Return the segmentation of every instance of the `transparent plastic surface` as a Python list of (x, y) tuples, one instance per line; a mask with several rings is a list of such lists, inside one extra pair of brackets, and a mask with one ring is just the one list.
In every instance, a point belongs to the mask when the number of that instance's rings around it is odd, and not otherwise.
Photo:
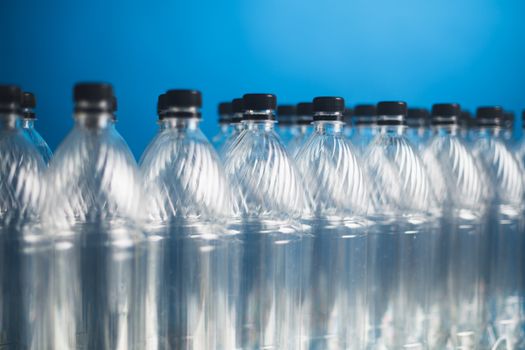
[(303, 266), (306, 270), (304, 283), (302, 313), (303, 317), (303, 327), (301, 334), (304, 349), (363, 349), (365, 344), (366, 318), (366, 272), (367, 243), (365, 217), (370, 204), (368, 191), (361, 166), (349, 142), (342, 133), (343, 122), (315, 122), (315, 131), (297, 154), (296, 161), (315, 204), (315, 214), (306, 222), (311, 228), (309, 236), (304, 238), (305, 256)]
[(302, 227), (294, 220), (307, 210), (309, 203), (298, 171), (273, 129), (273, 121), (244, 121), (245, 128), (226, 157), (226, 170), (228, 175), (238, 183), (242, 202), (241, 209), (244, 217), (236, 229), (237, 252), (231, 255), (240, 259), (232, 265), (240, 267), (233, 277), (232, 284), (240, 287), (231, 295), (236, 302), (235, 348), (250, 349), (300, 349), (299, 328), (300, 330), (302, 235)]
[(312, 133), (313, 129), (312, 125), (298, 125), (299, 130), (296, 136), (291, 139), (287, 145), (288, 152), (292, 157), (296, 157), (297, 153), (306, 142)]
[(373, 124), (357, 124), (352, 127), (353, 132), (349, 135), (351, 142), (354, 146), (359, 155), (363, 155), (365, 151), (377, 133), (378, 129), (377, 125)]
[(427, 347), (428, 318), (429, 308), (429, 279), (432, 274), (432, 262), (429, 258), (434, 250), (436, 228), (432, 215), (435, 210), (435, 200), (432, 194), (430, 182), (421, 159), (403, 135), (404, 126), (382, 126), (365, 153), (366, 164), (371, 183), (372, 198), (374, 202), (374, 226), (369, 235), (368, 257), (369, 285), (369, 318), (368, 346), (372, 348), (394, 349), (401, 348), (423, 349)]
[(509, 150), (501, 136), (501, 130), (497, 127), (485, 127), (477, 130), (474, 141), (474, 152), (488, 177), (489, 188), (492, 190), (489, 202), (490, 206), (485, 225), (485, 253), (488, 258), (483, 266), (487, 272), (487, 292), (486, 307), (488, 311), (488, 321), (485, 345), (499, 349), (518, 349), (525, 346), (525, 326), (524, 279), (523, 275), (524, 263), (523, 210), (522, 203), (524, 186), (519, 162), (514, 153)]
[(421, 152), (428, 172), (437, 179), (433, 183), (440, 209), (439, 236), (432, 258), (434, 266), (431, 270), (434, 274), (431, 280), (430, 299), (429, 348), (434, 349), (443, 349), (447, 343), (455, 348), (476, 349), (481, 338), (483, 324), (482, 293), (485, 288), (482, 277), (482, 243), (482, 223), (487, 197), (485, 178), (468, 146), (458, 134), (458, 128), (454, 125), (435, 126), (435, 134), (427, 146)]
[(47, 233), (54, 237), (54, 252), (51, 278), (54, 287), (51, 304), (54, 310), (54, 349), (143, 349), (144, 333), (143, 298), (139, 270), (144, 258), (143, 246), (144, 234), (137, 226), (141, 219), (139, 212), (142, 195), (141, 185), (135, 162), (125, 142), (113, 126), (110, 115), (76, 114), (74, 128), (59, 147), (48, 168), (48, 191), (45, 215)]
[(235, 145), (237, 141), (239, 136), (244, 128), (244, 125), (241, 123), (235, 123), (234, 125), (233, 123), (233, 128), (232, 132), (224, 143), (219, 151), (219, 155), (222, 160), (226, 159), (226, 155), (230, 152), (231, 148)]
[(37, 217), (41, 208), (44, 187), (45, 183), (41, 179), (45, 166), (35, 147), (29, 141), (25, 136), (18, 124), (17, 115), (6, 115), (0, 114), (0, 222), (4, 224), (17, 222)]
[(52, 152), (45, 140), (42, 137), (34, 127), (34, 120), (24, 119), (22, 122), (22, 129), (31, 141), (36, 147), (42, 158), (47, 165), (52, 157)]
[(165, 118), (162, 122), (161, 130), (147, 148), (141, 160), (141, 168), (148, 197), (148, 227), (147, 248), (146, 319), (147, 334), (145, 349), (234, 349), (234, 325), (232, 300), (228, 296), (231, 289), (229, 264), (231, 245), (225, 226), (237, 213), (237, 203), (217, 154), (199, 128), (197, 119)]
[(234, 126), (231, 124), (222, 124), (221, 123), (219, 132), (211, 139), (211, 143), (212, 143), (216, 151), (218, 152), (223, 148), (224, 144), (230, 137), (234, 130)]
[(27, 222), (22, 225), (4, 225), (0, 227), (0, 349), (54, 349), (52, 340), (53, 330), (53, 310), (50, 300), (53, 285), (49, 281), (51, 268), (52, 248), (51, 239), (44, 234), (37, 225)]
[(289, 144), (299, 133), (299, 129), (298, 125), (294, 124), (288, 124), (278, 123), (276, 129), (278, 136), (285, 146)]

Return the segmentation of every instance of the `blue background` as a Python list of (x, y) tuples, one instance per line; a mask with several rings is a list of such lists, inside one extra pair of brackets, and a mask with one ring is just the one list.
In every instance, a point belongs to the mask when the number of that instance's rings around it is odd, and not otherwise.
[(471, 110), (481, 104), (500, 104), (516, 112), (525, 106), (525, 0), (267, 0), (261, 1), (239, 0), (145, 1), (53, 0), (49, 1), (1, 0), (0, 5), (0, 81), (20, 84), (24, 89), (35, 92), (38, 99), (39, 130), (54, 149), (71, 127), (71, 86), (78, 80), (105, 80), (114, 84), (120, 106), (118, 127), (138, 158), (156, 130), (155, 104), (157, 95), (167, 88), (198, 88), (204, 92), (204, 130), (210, 137), (216, 130), (216, 103), (249, 92), (274, 92), (282, 103), (310, 99), (315, 95), (335, 94), (344, 96), (349, 104), (389, 99), (405, 99), (410, 105), (427, 106), (434, 102), (458, 101)]

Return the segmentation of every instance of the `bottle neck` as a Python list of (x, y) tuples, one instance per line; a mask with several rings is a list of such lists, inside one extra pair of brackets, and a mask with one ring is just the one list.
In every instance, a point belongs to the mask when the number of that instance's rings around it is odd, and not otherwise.
[(437, 135), (446, 135), (455, 136), (458, 134), (459, 128), (457, 124), (450, 124), (446, 125), (438, 125), (434, 126), (435, 131)]
[(17, 126), (17, 122), (19, 118), (19, 115), (15, 113), (0, 113), (0, 130), (6, 130), (15, 129)]
[(243, 120), (242, 123), (245, 129), (252, 131), (264, 131), (266, 132), (274, 130), (275, 121), (273, 120)]
[(315, 121), (314, 124), (315, 132), (317, 133), (329, 135), (337, 135), (342, 133), (345, 123), (340, 121)]
[(81, 112), (77, 111), (74, 115), (74, 119), (77, 126), (88, 129), (95, 130), (102, 130), (107, 128), (114, 124), (112, 122), (112, 117), (111, 113), (107, 112), (97, 113), (91, 113)]
[(199, 128), (200, 118), (188, 118), (168, 117), (164, 117), (160, 122), (160, 126), (161, 130), (176, 129), (191, 130), (195, 130)]
[(394, 135), (398, 136), (403, 135), (406, 128), (406, 126), (402, 125), (380, 125), (379, 127), (378, 125), (379, 132), (383, 135)]
[(33, 129), (34, 127), (34, 119), (22, 119), (22, 127), (25, 129)]

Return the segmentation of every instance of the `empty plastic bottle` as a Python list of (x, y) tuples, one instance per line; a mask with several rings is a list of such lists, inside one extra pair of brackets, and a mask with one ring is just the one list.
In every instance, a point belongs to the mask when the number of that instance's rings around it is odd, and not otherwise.
[(425, 162), (428, 171), (434, 180), (433, 185), (439, 183), (438, 190), (434, 191), (440, 208), (440, 230), (435, 236), (435, 241), (430, 259), (434, 264), (431, 268), (430, 293), (429, 348), (434, 349), (443, 349), (448, 345), (458, 349), (477, 349), (481, 338), (483, 317), (482, 304), (483, 281), (482, 276), (482, 219), (485, 212), (486, 186), (482, 171), (478, 166), (468, 144), (460, 137), (458, 123), (461, 116), (460, 106), (456, 104), (436, 104), (432, 106), (431, 121), (433, 128), (433, 135), (429, 143), (421, 153), (424, 160), (433, 159), (433, 162)]
[(369, 146), (364, 157), (371, 186), (372, 198), (374, 202), (374, 228), (370, 231), (368, 244), (369, 258), (369, 327), (368, 342), (369, 346), (390, 349), (406, 348), (423, 349), (427, 347), (426, 341), (428, 324), (428, 281), (431, 264), (429, 257), (432, 251), (433, 214), (435, 203), (431, 189), (431, 185), (422, 161), (415, 150), (404, 136), (404, 120), (407, 110), (405, 102), (382, 102), (377, 105), (378, 123), (378, 133)]
[(244, 124), (242, 123), (243, 105), (242, 98), (237, 98), (232, 100), (232, 110), (231, 123), (232, 131), (224, 143), (219, 151), (219, 155), (221, 156), (221, 159), (224, 159), (227, 153), (229, 153), (230, 148), (237, 142), (239, 136), (244, 128)]
[(20, 127), (22, 116), (21, 102), (22, 94), (19, 87), (10, 85), (0, 85), (0, 348), (13, 349), (27, 349), (52, 348), (51, 335), (52, 331), (51, 314), (52, 309), (49, 302), (50, 288), (49, 280), (51, 248), (51, 240), (38, 227), (43, 185), (41, 178), (45, 166), (37, 150)]
[(521, 177), (520, 166), (515, 154), (506, 145), (502, 135), (503, 110), (499, 107), (479, 107), (476, 116), (478, 127), (475, 135), (473, 151), (487, 176), (488, 184), (487, 188), (491, 191), (488, 203), (489, 207), (485, 225), (486, 255), (484, 267), (487, 272), (487, 293), (486, 307), (488, 311), (489, 320), (485, 346), (495, 349), (520, 349), (525, 346), (524, 325), (525, 321), (523, 292), (524, 278), (522, 273), (524, 266), (524, 250), (525, 244), (522, 227), (522, 205), (524, 185)]
[(406, 135), (407, 139), (419, 150), (423, 149), (428, 143), (432, 135), (430, 127), (430, 115), (428, 110), (424, 108), (409, 108), (407, 112), (407, 116), (405, 120), (407, 126)]
[(298, 133), (297, 120), (297, 113), (295, 105), (279, 105), (277, 109), (277, 115), (278, 121), (276, 130), (282, 142), (287, 146), (291, 140), (296, 137)]
[(304, 144), (308, 138), (311, 134), (313, 129), (312, 125), (313, 119), (313, 104), (310, 102), (303, 102), (297, 104), (296, 108), (297, 118), (297, 122), (296, 120), (298, 130), (297, 134), (293, 138), (287, 145), (288, 152), (293, 158), (298, 151)]
[(23, 116), (22, 123), (22, 127), (25, 133), (30, 139), (37, 148), (45, 163), (48, 164), (52, 156), (51, 150), (46, 142), (34, 127), (34, 123), (36, 119), (36, 115), (34, 109), (36, 106), (36, 101), (35, 97), (32, 93), (28, 92), (24, 92), (22, 96), (22, 112)]
[(111, 85), (103, 83), (79, 83), (74, 86), (74, 114), (75, 126), (58, 148), (49, 166), (47, 175), (48, 189), (45, 215), (48, 231), (55, 237), (55, 250), (52, 275), (53, 285), (54, 333), (54, 349), (88, 348), (107, 349), (143, 349), (144, 340), (143, 333), (145, 319), (143, 313), (142, 276), (137, 272), (143, 261), (142, 243), (144, 234), (137, 226), (141, 219), (142, 187), (136, 163), (127, 145), (114, 128), (114, 109), (113, 90)]
[(217, 151), (221, 150), (226, 140), (229, 138), (233, 131), (233, 128), (231, 123), (232, 111), (232, 107), (231, 102), (223, 102), (218, 105), (218, 113), (219, 117), (218, 121), (220, 129), (218, 134), (213, 137), (211, 141)]
[(369, 104), (363, 104), (354, 106), (353, 125), (354, 132), (351, 136), (351, 141), (359, 154), (362, 155), (376, 134), (377, 132), (377, 121), (376, 106)]
[(365, 345), (366, 321), (366, 294), (367, 290), (366, 277), (366, 224), (364, 218), (370, 206), (369, 194), (361, 166), (350, 142), (343, 134), (344, 126), (343, 118), (344, 100), (339, 97), (318, 97), (313, 100), (314, 118), (314, 131), (297, 154), (296, 161), (308, 188), (314, 203), (314, 214), (307, 222), (311, 228), (311, 237), (305, 239), (305, 258), (304, 266), (307, 270), (302, 312), (304, 324), (302, 334), (304, 349), (363, 349)]
[(227, 243), (223, 238), (224, 229), (219, 225), (236, 214), (236, 202), (218, 156), (211, 144), (200, 130), (202, 97), (199, 91), (189, 90), (169, 90), (159, 98), (159, 116), (161, 128), (146, 150), (141, 160), (141, 168), (148, 197), (147, 203), (148, 221), (152, 224), (148, 230), (147, 256), (146, 313), (148, 321), (147, 328), (146, 349), (234, 349), (234, 322), (232, 318), (233, 308), (228, 307), (228, 258)]
[(265, 348), (286, 349), (298, 349), (300, 345), (299, 333), (301, 297), (300, 293), (301, 279), (301, 229), (297, 225), (296, 219), (306, 212), (305, 207), (309, 205), (300, 175), (294, 163), (274, 130), (276, 102), (276, 96), (269, 94), (248, 94), (243, 97), (244, 112), (243, 117), (244, 129), (228, 152), (225, 162), (228, 175), (237, 181), (242, 198), (241, 206), (243, 218), (237, 239), (240, 243), (240, 261), (236, 284), (240, 287), (233, 299), (237, 300), (236, 315), (237, 320), (235, 349), (261, 349)]

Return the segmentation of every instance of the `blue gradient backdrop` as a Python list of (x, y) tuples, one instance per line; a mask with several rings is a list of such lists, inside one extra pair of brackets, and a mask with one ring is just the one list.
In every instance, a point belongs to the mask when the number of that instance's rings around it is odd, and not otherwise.
[(71, 86), (78, 80), (105, 80), (114, 84), (120, 102), (119, 129), (138, 158), (156, 130), (155, 117), (156, 95), (168, 88), (198, 88), (204, 92), (204, 131), (211, 136), (216, 130), (216, 103), (249, 92), (275, 92), (282, 103), (310, 99), (315, 95), (335, 94), (344, 96), (350, 104), (385, 99), (403, 99), (413, 105), (424, 106), (437, 101), (458, 101), (470, 109), (480, 104), (500, 104), (516, 112), (525, 106), (525, 0), (266, 0), (262, 1), (238, 0), (147, 1), (53, 0), (48, 1), (0, 0), (0, 81), (20, 84), (24, 89), (36, 92), (38, 100), (39, 128), (52, 147), (56, 147), (72, 125), (71, 112)]

